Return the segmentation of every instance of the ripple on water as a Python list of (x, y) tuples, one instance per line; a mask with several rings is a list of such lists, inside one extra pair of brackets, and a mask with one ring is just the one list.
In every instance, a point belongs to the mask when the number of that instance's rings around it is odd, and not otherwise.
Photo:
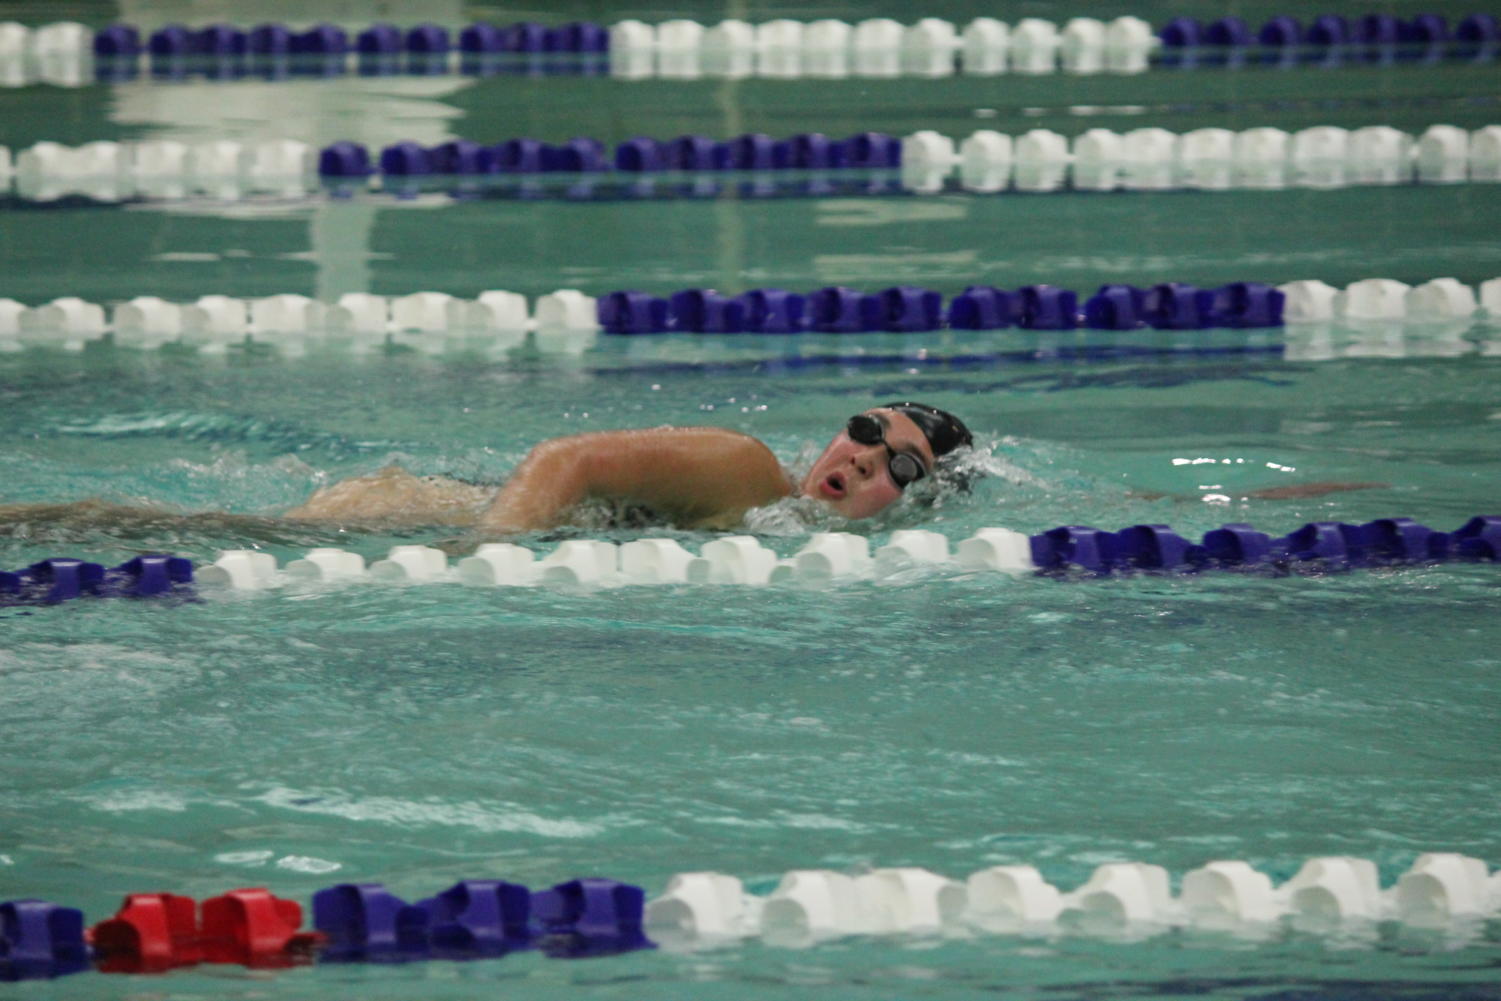
[(351, 797), (335, 792), (302, 791), (285, 787), (273, 787), (255, 796), (254, 800), (275, 808), (335, 817), (358, 822), (370, 822), (410, 828), (459, 827), (490, 833), (528, 834), (540, 837), (570, 839), (597, 837), (619, 824), (607, 821), (591, 821), (579, 819), (549, 819), (527, 811), (518, 804), (499, 802), (490, 804), (439, 800), (422, 801), (387, 797)]

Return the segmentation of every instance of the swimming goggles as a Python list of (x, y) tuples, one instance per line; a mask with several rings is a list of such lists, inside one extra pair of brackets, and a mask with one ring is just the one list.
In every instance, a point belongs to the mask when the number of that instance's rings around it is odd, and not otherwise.
[(927, 471), (922, 462), (910, 453), (896, 451), (885, 441), (883, 424), (876, 418), (867, 414), (859, 414), (850, 418), (845, 431), (851, 440), (863, 445), (884, 445), (888, 453), (888, 470), (892, 480), (900, 490), (927, 475)]

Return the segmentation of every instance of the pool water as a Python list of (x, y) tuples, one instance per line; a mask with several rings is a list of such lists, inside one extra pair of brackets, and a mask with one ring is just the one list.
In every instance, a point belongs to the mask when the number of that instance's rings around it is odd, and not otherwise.
[[(1425, 850), (1500, 860), (1501, 741), (1494, 564), (1453, 564), (1323, 575), (1049, 579), (931, 569), (817, 590), (677, 587), (570, 590), (359, 586), (0, 609), (0, 900), (29, 895), (81, 907), (96, 922), (134, 890), (206, 896), (252, 884), (301, 901), (334, 882), (380, 881), (409, 900), (476, 876), (544, 886), (578, 875), (605, 875), (660, 892), (674, 872), (722, 870), (764, 895), (787, 869), (919, 865), (958, 878), (991, 864), (1028, 863), (1068, 890), (1104, 861), (1154, 862), (1178, 877), (1212, 859), (1245, 859), (1280, 883), (1319, 854), (1372, 858), (1388, 886)], [(1168, 523), (1187, 537), (1240, 520), (1279, 536), (1307, 522), (1407, 515), (1445, 531), (1498, 506), (1501, 328), (1375, 330), (960, 334), (608, 339), (574, 355), (526, 342), (443, 348), (254, 345), (220, 355), (111, 345), (0, 354), (0, 504), (101, 500), (162, 513), (126, 521), (58, 514), (9, 523), (0, 536), (0, 568), (68, 554), (108, 563), (164, 549), (202, 560), (250, 543), (287, 560), (318, 544), (379, 556), (392, 544), (440, 540), (443, 530), (364, 535), (274, 521), (321, 484), (388, 465), (498, 483), (539, 438), (581, 430), (702, 422), (757, 435), (791, 468), (807, 461), (849, 414), (886, 399), (916, 398), (956, 411), (976, 430), (989, 473), (969, 492), (848, 526), (771, 515), (755, 522), (762, 543), (788, 556), (817, 528), (855, 529), (879, 546), (898, 528), (929, 527), (956, 543), (981, 528)], [(3, 293), (33, 304), (67, 293), (102, 302), (157, 295), (448, 291), (646, 288), (925, 284), (950, 294), (975, 280), (1000, 284), (1369, 278), (1486, 280), (1501, 272), (1500, 203), (1483, 184), (1445, 187), (1172, 195), (736, 200), (649, 203), (389, 203), (3, 208)], [(563, 962), (525, 953), (494, 961), (256, 971), (210, 966), (137, 981), (92, 974), (5, 987), (15, 997), (975, 997), (1494, 997), (1501, 932), (1494, 923), (1436, 934), (1390, 925), (1323, 932), (1284, 928), (1259, 941), (1190, 931), (1108, 938), (1070, 935), (845, 939), (795, 951), (761, 944)], [(677, 134), (713, 99), (724, 128), (762, 115), (768, 131), (938, 128), (955, 134), (978, 106), (1018, 120), (1033, 95), (957, 80), (746, 85), (487, 80), (406, 105), (355, 80), (319, 84), (333, 109), (213, 122), (214, 83), (181, 84), (144, 123), (128, 87), (0, 92), (0, 143), (235, 132), (327, 138), (357, 122), (458, 134)], [(1175, 112), (1135, 124), (1313, 125), (1280, 92), (1365, 87), (1369, 67), (1342, 71), (1051, 82), (1050, 106), (1130, 104), (1152, 88), (1191, 103), (1196, 88), (1240, 87), (1250, 110)], [(1319, 109), (1322, 124), (1486, 124), (1494, 70), (1393, 68), (1377, 76), (1386, 99)], [(1253, 490), (1318, 482), (1366, 486), (1302, 499), (1246, 499)], [(584, 533), (617, 541), (666, 534), (697, 550), (708, 533), (612, 528)], [(819, 95), (818, 120), (794, 104), (799, 90)], [(526, 11), (465, 8), (467, 15), (519, 19)], [(787, 16), (853, 16), (837, 3)], [(540, 551), (578, 531), (522, 539)]]

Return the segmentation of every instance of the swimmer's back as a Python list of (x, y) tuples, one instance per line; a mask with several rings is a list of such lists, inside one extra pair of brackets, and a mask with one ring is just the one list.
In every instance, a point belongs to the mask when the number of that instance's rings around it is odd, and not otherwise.
[(396, 525), (439, 525), (459, 527), (473, 526), (494, 498), (497, 487), (473, 484), (441, 476), (416, 476), (393, 464), (371, 474), (353, 478), (319, 489), (305, 503), (286, 512), (285, 518), (304, 521)]

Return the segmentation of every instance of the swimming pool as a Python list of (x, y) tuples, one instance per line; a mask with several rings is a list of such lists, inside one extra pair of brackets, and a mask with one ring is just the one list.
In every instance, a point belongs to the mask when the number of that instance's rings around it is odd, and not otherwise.
[[(336, 882), (380, 881), (410, 900), (470, 877), (503, 878), (538, 888), (578, 875), (607, 875), (659, 894), (675, 872), (731, 872), (764, 896), (788, 869), (920, 866), (960, 879), (988, 865), (1029, 864), (1067, 891), (1106, 861), (1147, 861), (1180, 878), (1211, 859), (1245, 859), (1280, 883), (1316, 855), (1371, 858), (1387, 887), (1425, 850), (1498, 859), (1494, 565), (1456, 563), (1344, 574), (1046, 579), (932, 569), (820, 589), (304, 587), (178, 603), (91, 601), (5, 610), (0, 686), (6, 708), (0, 897), (41, 896), (107, 918), (127, 891), (171, 891), (200, 898), (254, 884), (299, 901)], [(582, 354), (484, 342), (423, 350), (414, 337), (361, 352), (314, 340), (299, 354), (261, 343), (219, 354), (111, 345), (0, 354), (3, 501), (156, 503), (176, 512), (276, 513), (324, 481), (398, 462), (415, 471), (498, 481), (538, 438), (573, 430), (707, 422), (754, 433), (795, 466), (849, 414), (884, 399), (916, 397), (962, 414), (992, 454), (994, 474), (935, 510), (903, 508), (859, 530), (877, 546), (900, 528), (932, 528), (954, 543), (987, 526), (1170, 524), (1187, 536), (1238, 520), (1281, 535), (1307, 522), (1412, 515), (1441, 530), (1495, 511), (1497, 328), (1394, 325), (1208, 332), (949, 331), (911, 335), (602, 338)], [(1468, 185), (1266, 192), (634, 202), (474, 202), (8, 206), (0, 238), (7, 288), (14, 298), (307, 294), (585, 290), (925, 285), (1192, 281), (1456, 277), (1472, 284), (1501, 274), (1494, 189)], [(273, 120), (278, 84), (208, 83), (4, 92), (3, 142), (278, 132), (328, 142), (356, 126), (368, 142), (459, 134), (627, 135), (709, 131), (906, 129), (1034, 117), (1076, 130), (1161, 88), (1167, 127), (1488, 123), (1483, 67), (1399, 68), (1111, 80), (1051, 78), (1047, 113), (1030, 116), (1043, 85), (911, 80), (819, 83), (815, 108), (798, 111), (793, 82), (425, 81), (426, 95), (336, 80)], [(468, 996), (548, 992), (586, 997), (1182, 996), (1494, 996), (1495, 923), (1430, 931), (1385, 924), (1280, 928), (1261, 940), (1196, 930), (1130, 934), (853, 936), (794, 950), (757, 941), (697, 953), (663, 949), (566, 964), (528, 952), (489, 961), (305, 967), (271, 973), (210, 965), (141, 981), (94, 974), (6, 986), (17, 997)], [(248, 540), (238, 528), (174, 518), (126, 529), (52, 520), (0, 539), (0, 568), (67, 552), (112, 564), (146, 549), (205, 559)], [(284, 561), (317, 544), (369, 556), (442, 533), (356, 536), (278, 525), (251, 539)], [(1236, 500), (1246, 491), (1317, 480), (1380, 485), (1308, 499)], [(1375, 105), (1282, 106), (1319, 81), (1332, 90), (1382, 87)], [(762, 543), (787, 556), (824, 525), (779, 518), (760, 524)], [(224, 123), (209, 103), (216, 94), (261, 110)], [(1210, 88), (1239, 89), (1230, 109), (1195, 96)], [(623, 543), (662, 530), (584, 532)], [(696, 551), (709, 535), (665, 532)]]

